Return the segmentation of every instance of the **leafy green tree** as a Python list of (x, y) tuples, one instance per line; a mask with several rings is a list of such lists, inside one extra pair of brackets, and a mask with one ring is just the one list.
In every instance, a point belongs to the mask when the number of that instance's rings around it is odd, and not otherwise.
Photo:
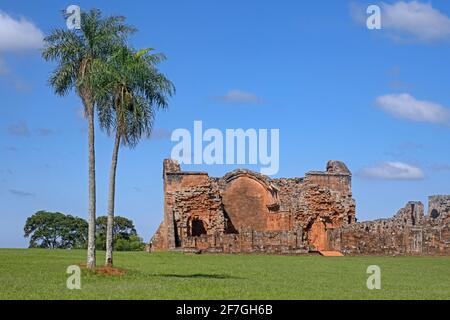
[[(145, 245), (142, 240), (142, 239), (138, 237), (133, 221), (124, 217), (118, 216), (114, 218), (113, 232), (114, 236), (113, 241), (113, 246), (114, 250), (119, 251), (131, 251), (142, 250)], [(97, 225), (96, 246), (98, 250), (105, 250), (106, 248), (107, 220), (108, 220), (107, 216), (102, 216), (97, 218)]]
[(115, 244), (115, 248), (113, 248), (117, 251), (143, 251), (145, 247), (145, 244), (142, 239), (136, 235), (132, 235), (129, 239), (117, 239)]
[(85, 246), (87, 238), (88, 228), (88, 224), (84, 219), (57, 212), (39, 211), (27, 219), (24, 228), (25, 237), (30, 238), (29, 245), (30, 248), (47, 248), (54, 249), (58, 248), (65, 249), (81, 248)]
[(87, 264), (88, 268), (94, 268), (96, 264), (95, 241), (96, 197), (95, 162), (94, 116), (96, 103), (95, 98), (95, 88), (98, 88), (98, 80), (102, 69), (94, 67), (106, 62), (112, 55), (117, 47), (123, 44), (130, 33), (134, 32), (134, 28), (124, 24), (125, 18), (121, 16), (102, 17), (101, 12), (95, 8), (89, 11), (81, 13), (81, 30), (54, 29), (44, 40), (45, 46), (42, 55), (46, 61), (55, 61), (57, 65), (49, 80), (50, 84), (57, 95), (64, 96), (73, 89), (81, 99), (88, 122), (89, 178), (89, 220)]
[(153, 124), (155, 109), (168, 108), (168, 97), (173, 95), (175, 90), (173, 84), (161, 73), (157, 69), (157, 64), (166, 59), (164, 55), (152, 53), (152, 49), (144, 49), (136, 52), (124, 46), (117, 49), (105, 66), (98, 64), (103, 72), (96, 97), (99, 102), (99, 109), (102, 114), (100, 118), (101, 126), (107, 129), (108, 133), (115, 136), (110, 173), (108, 203), (108, 213), (106, 239), (106, 258), (105, 265), (113, 266), (113, 251), (115, 194), (116, 174), (119, 150), (121, 144), (131, 148), (135, 147), (141, 138), (150, 137)]

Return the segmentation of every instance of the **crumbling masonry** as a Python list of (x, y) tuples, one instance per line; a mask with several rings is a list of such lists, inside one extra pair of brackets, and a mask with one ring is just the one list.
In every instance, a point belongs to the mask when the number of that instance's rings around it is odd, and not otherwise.
[(424, 216), (424, 205), (420, 202), (410, 202), (393, 217), (389, 219), (382, 219), (374, 221), (358, 223), (333, 230), (328, 234), (329, 246), (348, 255), (357, 255), (361, 254), (370, 255), (450, 255), (450, 196), (429, 196), (428, 214)]
[(267, 253), (298, 254), (329, 251), (339, 251), (345, 254), (450, 254), (450, 196), (440, 196), (430, 197), (429, 215), (424, 217), (424, 206), (419, 202), (411, 202), (391, 219), (357, 223), (355, 216), (355, 202), (352, 197), (351, 184), (351, 173), (343, 162), (337, 161), (328, 161), (326, 171), (310, 171), (302, 178), (284, 178), (272, 179), (249, 170), (235, 170), (220, 178), (209, 177), (205, 172), (183, 172), (176, 161), (165, 159), (163, 166), (164, 196), (164, 219), (151, 241), (150, 251), (167, 250), (179, 250), (187, 252), (248, 253), (256, 252)]

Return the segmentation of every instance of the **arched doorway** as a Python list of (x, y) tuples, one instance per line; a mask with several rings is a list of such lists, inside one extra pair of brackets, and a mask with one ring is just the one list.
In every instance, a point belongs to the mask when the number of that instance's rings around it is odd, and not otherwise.
[(206, 227), (204, 222), (200, 218), (196, 217), (192, 219), (190, 225), (190, 235), (193, 236), (197, 236), (206, 235), (207, 233)]
[(315, 247), (315, 249), (319, 251), (322, 250), (326, 250), (327, 248), (327, 241), (328, 243), (326, 224), (319, 218), (318, 217), (311, 225), (308, 231), (308, 242)]

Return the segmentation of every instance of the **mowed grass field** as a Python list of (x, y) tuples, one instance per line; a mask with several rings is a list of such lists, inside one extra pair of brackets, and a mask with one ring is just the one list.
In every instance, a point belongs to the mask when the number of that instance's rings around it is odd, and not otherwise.
[[(85, 262), (85, 251), (25, 249), (0, 249), (0, 299), (450, 299), (450, 257), (340, 257), (301, 256), (225, 255), (192, 255), (177, 253), (119, 252), (115, 254), (115, 265), (127, 271), (125, 275), (115, 276), (93, 274), (83, 269), (81, 279), (81, 290), (69, 290), (66, 286), (66, 281), (69, 275), (65, 273), (68, 266)], [(377, 265), (381, 268), (382, 290), (368, 290), (366, 286), (368, 276), (366, 272), (368, 265)], [(103, 263), (104, 253), (100, 252), (97, 260)]]

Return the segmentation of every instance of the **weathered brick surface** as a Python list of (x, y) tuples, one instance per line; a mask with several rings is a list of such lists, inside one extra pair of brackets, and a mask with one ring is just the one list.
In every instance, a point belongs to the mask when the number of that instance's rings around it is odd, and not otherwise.
[(306, 173), (305, 177), (272, 179), (248, 170), (235, 170), (220, 178), (214, 178), (203, 172), (183, 172), (177, 163), (171, 160), (165, 160), (163, 169), (164, 191), (164, 219), (151, 241), (148, 250), (172, 250), (235, 253), (250, 252), (297, 254), (320, 250), (336, 250), (348, 255), (439, 255), (450, 254), (450, 196), (429, 196), (428, 215), (424, 213), (424, 205), (420, 202), (409, 202), (391, 218), (366, 222), (356, 223), (355, 212), (355, 202), (352, 196), (350, 172), (343, 162), (329, 160), (326, 172), (314, 171)]
[(213, 178), (202, 172), (183, 172), (175, 161), (165, 160), (163, 173), (164, 185), (164, 220), (151, 241), (151, 250), (166, 250), (173, 249), (191, 251), (199, 250), (215, 252), (261, 252), (284, 253), (304, 253), (309, 251), (326, 249), (328, 230), (355, 222), (355, 204), (351, 192), (351, 174), (343, 163), (331, 160), (327, 166), (329, 171), (321, 172), (310, 172), (303, 178), (272, 179), (249, 170), (236, 170), (220, 178)]
[(374, 221), (358, 223), (346, 226), (339, 229), (331, 230), (328, 235), (329, 247), (336, 250), (339, 250), (348, 255), (450, 255), (450, 196), (433, 196), (429, 198), (429, 212), (431, 213), (433, 209), (438, 211), (439, 216), (434, 218), (430, 215), (424, 216), (424, 205), (420, 202), (410, 202), (393, 217), (389, 219), (382, 219)]
[(424, 213), (424, 205), (420, 202), (410, 202), (391, 218), (366, 222), (356, 223), (355, 212), (355, 202), (352, 197), (351, 184), (351, 173), (343, 162), (329, 161), (325, 172), (311, 171), (301, 178), (286, 178), (272, 179), (248, 170), (235, 170), (220, 178), (213, 178), (202, 172), (183, 172), (177, 163), (171, 160), (165, 160), (163, 169), (164, 191), (164, 219), (151, 241), (148, 250), (174, 250), (234, 253), (249, 252), (297, 254), (320, 250), (336, 250), (348, 255), (450, 255), (450, 196), (429, 196), (428, 215)]

